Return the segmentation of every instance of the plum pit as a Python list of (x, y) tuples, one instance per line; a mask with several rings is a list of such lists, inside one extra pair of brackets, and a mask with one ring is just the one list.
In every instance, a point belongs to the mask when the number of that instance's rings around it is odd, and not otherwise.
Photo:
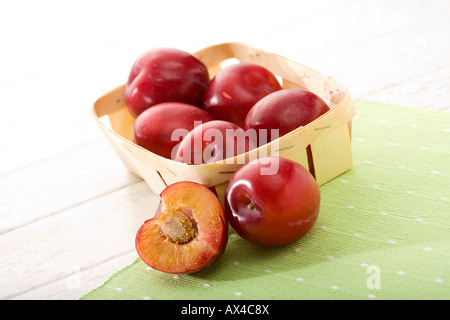
[(186, 243), (190, 241), (195, 237), (196, 231), (195, 227), (190, 218), (181, 210), (177, 210), (166, 213), (160, 217), (160, 225), (162, 233), (173, 243), (181, 244)]

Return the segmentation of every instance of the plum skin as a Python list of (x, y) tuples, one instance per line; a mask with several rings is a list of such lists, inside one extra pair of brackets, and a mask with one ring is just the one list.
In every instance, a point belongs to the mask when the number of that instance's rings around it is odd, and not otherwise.
[(209, 112), (218, 119), (232, 122), (240, 127), (244, 127), (246, 115), (255, 103), (270, 93), (281, 90), (281, 86), (273, 73), (267, 69), (259, 65), (251, 63), (240, 62), (220, 70), (209, 83), (204, 95), (203, 108)]
[(133, 142), (142, 147), (158, 155), (171, 160), (175, 153), (177, 148), (183, 137), (173, 136), (175, 130), (183, 129), (187, 134), (197, 125), (214, 120), (214, 117), (204, 110), (193, 105), (177, 102), (166, 102), (155, 105), (141, 113), (136, 119), (133, 124)]
[[(255, 130), (257, 134), (262, 130), (267, 130), (268, 141), (264, 142), (269, 142), (313, 121), (329, 111), (329, 106), (317, 95), (312, 92), (300, 89), (284, 89), (270, 94), (258, 101), (249, 111), (245, 119), (244, 129), (247, 130), (251, 129)], [(275, 137), (271, 136), (271, 129), (279, 129), (279, 134)]]
[[(277, 246), (289, 244), (303, 237), (313, 226), (318, 216), (320, 208), (320, 190), (317, 183), (311, 174), (299, 164), (288, 159), (275, 157), (268, 157), (254, 160), (244, 166), (233, 175), (226, 189), (225, 202), (225, 209), (229, 223), (241, 237), (253, 243), (268, 246)], [(278, 169), (276, 173), (271, 175), (261, 175), (261, 168), (278, 163)]]
[(174, 48), (153, 48), (140, 54), (133, 64), (129, 74), (124, 93), (125, 102), (131, 114), (136, 117), (151, 106), (164, 102), (183, 102), (201, 107), (203, 102), (203, 97), (210, 80), (208, 69), (202, 62), (190, 53)]

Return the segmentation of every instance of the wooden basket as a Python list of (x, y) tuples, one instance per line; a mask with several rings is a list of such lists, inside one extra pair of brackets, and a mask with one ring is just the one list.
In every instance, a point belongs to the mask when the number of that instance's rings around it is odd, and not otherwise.
[[(214, 163), (199, 165), (189, 165), (161, 157), (139, 146), (132, 142), (132, 128), (134, 121), (124, 102), (125, 84), (105, 94), (96, 101), (92, 110), (95, 119), (126, 168), (143, 179), (155, 193), (159, 194), (166, 186), (179, 181), (194, 181), (209, 187), (215, 187), (222, 203), (226, 186), (233, 173), (249, 160), (266, 155), (273, 155), (288, 158), (297, 162), (307, 168), (313, 167), (316, 180), (320, 186), (353, 167), (351, 148), (351, 121), (356, 114), (350, 94), (345, 86), (328, 76), (278, 55), (253, 48), (241, 43), (224, 43), (205, 48), (193, 54), (206, 65), (212, 78), (229, 59), (258, 64), (272, 71), (281, 82), (283, 89), (292, 88), (306, 89), (322, 97), (332, 109), (306, 126), (300, 127), (275, 141), (234, 158)], [(312, 158), (308, 164), (307, 149), (309, 145)]]

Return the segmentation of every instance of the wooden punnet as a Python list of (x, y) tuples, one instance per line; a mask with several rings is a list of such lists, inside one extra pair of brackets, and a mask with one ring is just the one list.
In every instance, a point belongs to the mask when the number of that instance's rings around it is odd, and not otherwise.
[[(219, 162), (200, 165), (188, 165), (161, 157), (133, 143), (132, 138), (132, 127), (134, 119), (128, 111), (124, 101), (125, 84), (105, 94), (96, 101), (93, 107), (93, 116), (127, 169), (142, 178), (157, 195), (167, 186), (178, 181), (194, 181), (209, 187), (215, 187), (222, 203), (226, 186), (233, 173), (250, 160), (268, 155), (284, 157), (295, 161), (307, 168), (314, 168), (314, 176), (320, 186), (353, 167), (351, 147), (351, 122), (356, 113), (350, 94), (345, 86), (331, 77), (275, 54), (253, 48), (241, 43), (224, 43), (205, 48), (193, 54), (207, 66), (212, 78), (229, 59), (258, 64), (268, 69), (276, 75), (284, 88), (299, 88), (308, 90), (322, 97), (332, 107), (327, 113), (305, 126), (300, 127), (272, 142), (242, 155)], [(310, 145), (313, 164), (308, 163), (307, 149)]]

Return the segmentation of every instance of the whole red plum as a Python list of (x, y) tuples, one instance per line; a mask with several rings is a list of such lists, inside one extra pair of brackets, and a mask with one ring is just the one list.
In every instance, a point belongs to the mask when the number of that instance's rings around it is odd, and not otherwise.
[(245, 118), (248, 112), (258, 100), (273, 92), (281, 89), (281, 86), (273, 73), (262, 66), (251, 63), (245, 63), (241, 62), (228, 66), (217, 73), (207, 87), (204, 98), (203, 108), (212, 114), (218, 119), (232, 122), (241, 127), (244, 127)]
[(201, 107), (205, 91), (210, 79), (208, 71), (205, 65), (193, 55), (184, 51), (172, 48), (153, 48), (141, 54), (135, 61), (131, 69), (126, 86), (124, 95), (126, 104), (131, 114), (136, 117), (145, 110), (154, 105), (164, 102), (183, 102)]
[(214, 119), (208, 112), (198, 107), (184, 103), (174, 102), (166, 102), (154, 106), (146, 110), (137, 117), (133, 126), (133, 138), (135, 143), (144, 148), (163, 157), (170, 159), (174, 159), (178, 145), (187, 134), (196, 126)]
[(177, 161), (189, 164), (201, 164), (210, 163), (234, 157), (238, 155), (249, 151), (256, 148), (256, 143), (252, 137), (245, 134), (244, 130), (233, 123), (222, 120), (214, 120), (196, 127), (187, 134), (179, 145), (175, 159)]
[(225, 193), (225, 209), (229, 223), (241, 237), (253, 243), (268, 246), (286, 245), (303, 237), (313, 226), (318, 216), (320, 207), (320, 191), (317, 183), (311, 174), (299, 164), (286, 158), (272, 157), (264, 157), (250, 162), (239, 169), (230, 180)]
[[(301, 126), (305, 126), (328, 111), (329, 107), (325, 101), (317, 95), (309, 91), (298, 89), (284, 89), (270, 94), (258, 101), (251, 109), (246, 116), (244, 130), (254, 129), (258, 135), (259, 146), (264, 144), (284, 135)], [(259, 136), (260, 130), (266, 130), (267, 134), (267, 141), (261, 141)], [(279, 129), (278, 137), (272, 137), (271, 132), (272, 129)]]

